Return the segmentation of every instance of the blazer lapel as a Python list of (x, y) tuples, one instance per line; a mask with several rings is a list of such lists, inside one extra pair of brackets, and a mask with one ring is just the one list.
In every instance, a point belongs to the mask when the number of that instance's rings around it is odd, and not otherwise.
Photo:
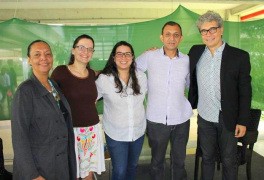
[(196, 57), (191, 60), (195, 62), (191, 63), (191, 70), (190, 68), (191, 72), (195, 72), (194, 71), (196, 68), (196, 66), (200, 59), (204, 51), (205, 47), (205, 45), (199, 45), (195, 51), (194, 49), (194, 53), (193, 57)]

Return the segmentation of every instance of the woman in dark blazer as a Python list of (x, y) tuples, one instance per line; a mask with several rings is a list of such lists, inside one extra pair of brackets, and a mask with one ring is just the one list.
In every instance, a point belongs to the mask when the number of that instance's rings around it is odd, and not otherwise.
[(53, 61), (52, 53), (49, 45), (45, 42), (41, 40), (35, 40), (28, 47), (28, 62), (32, 67), (32, 76), (21, 84), (18, 88), (14, 98), (13, 104), (11, 125), (12, 131), (12, 139), (14, 151), (14, 161), (13, 178), (16, 180), (45, 180), (71, 180), (76, 179), (76, 164), (74, 148), (74, 138), (71, 117), (71, 111), (69, 105), (61, 92), (55, 82), (49, 79), (49, 72), (52, 67)]

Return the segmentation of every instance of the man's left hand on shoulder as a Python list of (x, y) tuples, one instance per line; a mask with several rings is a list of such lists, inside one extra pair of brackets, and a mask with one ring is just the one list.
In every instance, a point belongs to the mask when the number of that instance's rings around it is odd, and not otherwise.
[(246, 126), (241, 125), (237, 124), (236, 126), (235, 133), (235, 137), (238, 138), (243, 137), (245, 135), (246, 131)]

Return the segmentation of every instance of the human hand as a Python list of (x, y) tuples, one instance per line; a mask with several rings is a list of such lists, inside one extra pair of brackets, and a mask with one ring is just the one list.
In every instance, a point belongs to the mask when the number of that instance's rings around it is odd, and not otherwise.
[(100, 74), (102, 70), (95, 71), (94, 69), (95, 75), (96, 77)]
[(44, 177), (40, 176), (39, 176), (36, 178), (31, 180), (46, 180)]
[(155, 47), (152, 47), (146, 50), (147, 51), (153, 51), (159, 48)]
[(246, 131), (246, 126), (241, 125), (237, 124), (236, 126), (235, 133), (235, 137), (238, 138), (243, 137), (245, 135)]

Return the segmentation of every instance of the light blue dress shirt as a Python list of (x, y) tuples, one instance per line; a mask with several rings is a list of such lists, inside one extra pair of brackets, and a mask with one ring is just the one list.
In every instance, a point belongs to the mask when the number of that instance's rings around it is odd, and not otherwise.
[(207, 47), (206, 47), (198, 63), (197, 64), (197, 72), (198, 94), (199, 100), (197, 109), (200, 116), (204, 119), (211, 122), (216, 122), (216, 124), (219, 120), (219, 112), (221, 109), (221, 102), (220, 79), (220, 73), (222, 54), (223, 50), (225, 46), (224, 42), (223, 45), (218, 48), (215, 52), (213, 56), (210, 51)]
[(152, 51), (147, 51), (137, 58), (136, 63), (138, 69), (144, 72), (147, 71), (148, 81), (147, 115), (147, 119), (150, 121), (167, 125), (174, 125), (181, 124), (189, 120), (192, 115), (192, 110), (191, 106), (189, 102), (185, 96), (185, 89), (189, 84), (189, 57), (186, 55), (179, 52), (179, 56), (171, 59), (167, 56), (166, 56), (162, 46), (162, 48)]

